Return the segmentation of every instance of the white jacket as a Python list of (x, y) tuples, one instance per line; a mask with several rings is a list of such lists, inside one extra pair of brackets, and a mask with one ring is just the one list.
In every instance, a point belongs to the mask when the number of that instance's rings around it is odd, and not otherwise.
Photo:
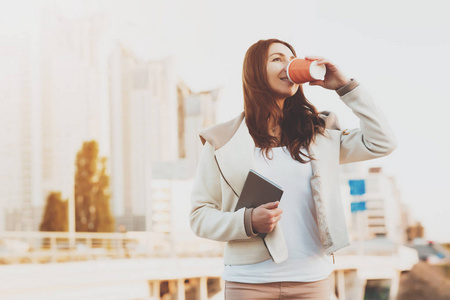
[[(253, 264), (272, 258), (277, 264), (287, 259), (287, 249), (280, 224), (263, 239), (258, 236), (252, 235), (247, 226), (252, 219), (248, 209), (234, 210), (249, 170), (254, 168), (254, 142), (247, 128), (243, 112), (238, 117), (228, 122), (216, 125), (201, 132), (200, 136), (204, 145), (202, 151), (192, 192), (192, 208), (190, 214), (190, 222), (192, 229), (198, 236), (219, 241), (227, 242), (224, 255), (224, 263), (230, 265)], [(311, 161), (312, 173), (311, 181), (312, 195), (315, 203), (321, 242), (328, 256), (350, 244), (340, 192), (338, 165), (381, 157), (391, 153), (396, 147), (396, 140), (383, 115), (363, 87), (352, 82), (356, 86), (340, 98), (349, 107), (360, 120), (360, 128), (341, 131), (335, 114), (327, 112), (320, 113), (326, 123), (325, 137), (317, 133), (314, 143), (309, 146), (309, 153), (316, 159)]]

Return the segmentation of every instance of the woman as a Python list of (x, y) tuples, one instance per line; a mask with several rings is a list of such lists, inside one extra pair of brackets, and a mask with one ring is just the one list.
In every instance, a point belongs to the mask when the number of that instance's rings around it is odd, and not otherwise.
[[(329, 60), (316, 57), (307, 57), (326, 67), (326, 79), (314, 81), (309, 84), (336, 91), (342, 101), (351, 108), (360, 121), (360, 128), (342, 131), (334, 114), (327, 112), (318, 113), (315, 107), (305, 98), (301, 85), (291, 83), (287, 78), (286, 68), (290, 60), (297, 57), (293, 47), (281, 40), (271, 39), (257, 42), (249, 48), (245, 56), (243, 68), (244, 112), (232, 120), (212, 127), (201, 132), (200, 137), (204, 145), (199, 163), (192, 193), (192, 207), (190, 219), (192, 229), (200, 237), (226, 242), (224, 257), (225, 269), (223, 275), (226, 299), (330, 299), (329, 276), (333, 270), (334, 252), (349, 245), (349, 241), (344, 212), (340, 196), (338, 164), (354, 162), (381, 157), (392, 152), (396, 146), (395, 138), (380, 111), (363, 88), (353, 79), (349, 79)], [(254, 208), (244, 208), (234, 211), (248, 173), (251, 168), (281, 186), (284, 191), (281, 201), (273, 202)]]

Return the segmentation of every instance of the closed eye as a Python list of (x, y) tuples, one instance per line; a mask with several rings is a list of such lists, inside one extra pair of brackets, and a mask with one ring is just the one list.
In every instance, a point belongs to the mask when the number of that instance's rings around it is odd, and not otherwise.
[(281, 61), (281, 58), (278, 57), (272, 60), (273, 61), (278, 61), (276, 60)]

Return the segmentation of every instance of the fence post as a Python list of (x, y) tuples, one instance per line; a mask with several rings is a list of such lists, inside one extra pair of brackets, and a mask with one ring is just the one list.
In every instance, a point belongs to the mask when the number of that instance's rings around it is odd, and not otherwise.
[(57, 251), (56, 239), (55, 235), (52, 235), (50, 239), (50, 253), (51, 257), (50, 258), (51, 262), (56, 262)]

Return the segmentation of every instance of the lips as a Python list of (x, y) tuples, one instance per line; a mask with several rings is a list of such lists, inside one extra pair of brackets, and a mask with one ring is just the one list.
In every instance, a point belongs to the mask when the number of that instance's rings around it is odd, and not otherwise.
[(286, 82), (290, 82), (288, 78), (289, 77), (283, 77), (279, 79), (283, 81)]

